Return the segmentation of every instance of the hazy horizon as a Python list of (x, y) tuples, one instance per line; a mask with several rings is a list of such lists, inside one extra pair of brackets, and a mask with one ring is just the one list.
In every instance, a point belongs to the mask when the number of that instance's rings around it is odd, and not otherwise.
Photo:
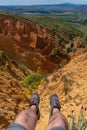
[(37, 3), (39, 4), (0, 4), (0, 6), (38, 6), (42, 5), (40, 6), (44, 5), (42, 6), (49, 5), (56, 5), (67, 4), (80, 5), (87, 5), (87, 3), (70, 3), (67, 2), (63, 3), (55, 3), (51, 4), (53, 3), (44, 4), (46, 3), (42, 4)]
[(78, 1), (74, 0), (68, 1), (70, 0), (65, 1), (67, 0), (36, 0), (38, 1), (34, 0), (21, 0), (23, 1), (19, 0), (13, 0), (15, 1), (9, 0), (0, 0), (0, 5), (4, 5), (2, 6), (7, 5), (44, 5), (57, 4), (69, 3), (74, 4), (87, 4), (87, 0), (80, 0)]

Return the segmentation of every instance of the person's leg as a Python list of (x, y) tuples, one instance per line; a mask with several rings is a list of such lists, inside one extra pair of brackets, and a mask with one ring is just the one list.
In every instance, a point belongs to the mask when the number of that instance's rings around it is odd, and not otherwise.
[(19, 113), (14, 122), (14, 123), (19, 124), (23, 126), (28, 130), (34, 130), (37, 122), (36, 108), (35, 104), (34, 106), (33, 104), (30, 108), (30, 109), (22, 111), (23, 112)]
[(23, 111), (18, 114), (14, 122), (14, 124), (9, 126), (6, 130), (34, 130), (36, 125), (37, 121), (40, 117), (39, 107), (38, 106), (40, 101), (39, 97), (37, 93), (34, 93), (31, 98), (30, 103), (29, 102), (30, 109), (26, 110)]
[(68, 130), (68, 124), (67, 120), (64, 115), (60, 112), (60, 108), (61, 108), (58, 98), (56, 94), (53, 94), (50, 99), (51, 111), (50, 119), (48, 124), (46, 130), (52, 130), (50, 129), (55, 130)]

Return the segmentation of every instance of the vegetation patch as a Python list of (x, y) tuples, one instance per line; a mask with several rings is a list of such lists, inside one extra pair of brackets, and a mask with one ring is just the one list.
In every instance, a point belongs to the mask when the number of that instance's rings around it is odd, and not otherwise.
[(2, 50), (0, 50), (0, 58), (2, 58), (5, 54), (6, 53)]
[(86, 34), (83, 38), (83, 43), (78, 47), (82, 48), (80, 47), (84, 48), (87, 47), (87, 36)]
[(30, 74), (27, 76), (26, 76), (24, 80), (24, 84), (28, 85), (29, 86), (33, 89), (37, 87), (42, 79), (44, 78), (44, 75), (42, 74), (37, 73), (33, 72), (35, 73)]
[(59, 65), (61, 67), (63, 67), (67, 62), (67, 60), (65, 59), (63, 60), (62, 61)]
[(83, 114), (80, 114), (78, 118), (78, 122), (76, 124), (76, 117), (73, 113), (72, 115), (72, 119), (69, 126), (69, 130), (85, 130), (87, 127), (87, 121), (84, 116)]
[(4, 51), (2, 50), (0, 50), (0, 65), (5, 65), (5, 61), (2, 59), (5, 59), (6, 55)]
[(54, 48), (51, 53), (50, 55), (53, 56), (60, 55), (58, 56), (65, 55), (66, 55), (66, 52), (57, 48)]
[(23, 63), (21, 66), (20, 64), (20, 68), (25, 75), (28, 69)]

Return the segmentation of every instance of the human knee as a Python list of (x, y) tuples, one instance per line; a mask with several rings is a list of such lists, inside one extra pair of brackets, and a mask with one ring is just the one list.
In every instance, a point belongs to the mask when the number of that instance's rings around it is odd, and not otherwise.
[(55, 113), (54, 113), (50, 120), (48, 125), (47, 130), (51, 130), (50, 129), (48, 129), (56, 126), (60, 126), (64, 128), (66, 130), (68, 130), (68, 123), (65, 117), (59, 112)]
[(35, 115), (33, 111), (29, 109), (27, 110), (25, 110), (19, 113), (17, 116), (15, 120), (15, 122), (19, 121), (23, 122), (21, 121), (26, 122), (28, 122), (26, 121), (30, 119), (31, 121), (34, 116), (35, 118)]

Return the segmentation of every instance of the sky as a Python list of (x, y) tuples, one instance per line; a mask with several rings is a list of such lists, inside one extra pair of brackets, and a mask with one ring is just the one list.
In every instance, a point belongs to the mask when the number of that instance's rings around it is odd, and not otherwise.
[(34, 5), (47, 4), (55, 4), (66, 3), (69, 2), (67, 3), (81, 4), (87, 4), (87, 0), (0, 0), (0, 5)]

